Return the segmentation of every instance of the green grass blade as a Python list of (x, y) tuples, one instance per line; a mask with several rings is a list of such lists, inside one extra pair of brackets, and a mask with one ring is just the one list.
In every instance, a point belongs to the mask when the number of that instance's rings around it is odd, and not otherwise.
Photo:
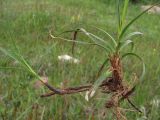
[(134, 42), (131, 40), (127, 40), (125, 41), (120, 43), (119, 50), (122, 51), (122, 49), (128, 46), (129, 45), (131, 45), (131, 51), (133, 51), (134, 47)]
[(120, 6), (120, 0), (116, 0), (118, 1), (117, 4), (117, 13), (118, 25), (118, 34), (120, 34), (121, 28), (121, 19)]
[(95, 39), (95, 35), (93, 38), (93, 35), (92, 35), (84, 29), (83, 28), (79, 29), (86, 35), (97, 45), (103, 48), (108, 52), (111, 52), (112, 50), (113, 49), (108, 46), (105, 46), (104, 43), (100, 42), (102, 41), (100, 40)]
[(134, 53), (124, 53), (126, 54), (122, 55), (122, 59), (128, 56), (134, 56), (139, 59), (142, 63), (142, 73), (140, 79), (142, 80), (144, 78), (145, 72), (145, 64), (142, 58), (138, 55)]
[(121, 39), (130, 26), (138, 19), (150, 9), (154, 7), (154, 6), (159, 4), (160, 3), (156, 4), (150, 7), (142, 12), (138, 15), (125, 26), (120, 35), (119, 39)]
[(85, 42), (76, 40), (72, 40), (60, 37), (56, 37), (51, 34), (51, 31), (50, 34), (51, 38), (55, 39), (59, 39), (69, 42), (77, 43), (81, 44), (92, 45), (96, 45), (104, 49), (108, 52), (113, 51), (112, 47), (104, 40), (101, 38), (91, 33), (87, 32), (84, 28), (79, 28), (81, 29), (66, 31), (67, 32), (72, 32), (76, 31), (81, 32), (88, 36), (94, 43)]
[[(95, 44), (94, 45), (98, 44), (96, 45), (100, 46), (104, 48), (105, 46), (106, 50), (108, 46), (108, 51), (113, 50), (113, 47), (107, 42), (101, 38), (100, 37), (88, 32), (83, 28), (80, 28), (80, 29), (65, 31), (60, 34), (60, 35), (64, 33), (73, 32), (77, 32), (75, 31), (80, 32), (81, 32), (88, 36)], [(50, 31), (50, 36), (53, 38), (57, 38), (70, 42), (84, 44), (91, 44), (92, 46), (93, 43), (84, 42), (75, 40), (76, 39), (71, 40), (60, 37), (54, 37), (53, 34), (52, 36)]]
[(101, 42), (107, 45), (108, 43), (106, 41), (99, 37), (93, 34), (88, 32), (88, 34), (89, 34)]
[[(91, 38), (91, 40), (95, 43), (103, 46), (105, 42), (104, 40), (100, 39), (96, 40), (98, 39), (94, 39), (95, 37), (96, 36), (92, 34), (88, 32), (83, 28), (81, 28), (80, 31), (81, 31), (90, 38)], [(96, 38), (97, 38), (98, 37), (96, 37)]]
[(115, 46), (117, 46), (117, 43), (115, 39), (113, 39), (115, 38), (111, 36), (113, 35), (111, 35), (106, 31), (102, 29), (95, 26), (94, 25), (95, 28), (104, 33), (111, 39)]
[(30, 72), (32, 74), (37, 78), (41, 80), (41, 77), (37, 74), (36, 73), (26, 61), (22, 56), (16, 53), (12, 52), (10, 52), (0, 47), (0, 51), (11, 58), (19, 62), (25, 69), (26, 70)]
[[(108, 49), (101, 45), (96, 43), (92, 43), (80, 41), (67, 39), (60, 37), (56, 37), (51, 34), (50, 33), (51, 38), (55, 39), (59, 39), (69, 42), (73, 42), (85, 45), (94, 45), (98, 46), (102, 48), (107, 52), (110, 51)], [(91, 37), (89, 38), (93, 40), (93, 38)]]
[(103, 47), (105, 44), (105, 48), (106, 46), (109, 50), (114, 51), (113, 46), (112, 46), (101, 38), (91, 33), (89, 33), (91, 36), (100, 41), (104, 43), (101, 43), (101, 44), (105, 43), (104, 44)]
[(11, 58), (17, 61), (18, 61), (16, 57), (13, 52), (10, 52), (6, 50), (1, 47), (0, 46), (0, 51)]
[(121, 28), (123, 28), (123, 26), (125, 23), (125, 22), (127, 11), (129, 0), (125, 0), (124, 3), (123, 12), (122, 13), (121, 24)]
[(0, 47), (0, 51), (6, 55), (7, 56), (8, 56), (18, 62), (24, 67), (26, 68), (26, 66), (22, 63), (22, 59), (21, 61), (19, 54), (18, 56), (16, 52), (15, 54), (12, 50), (12, 52), (10, 51), (8, 51)]
[(16, 42), (12, 39), (13, 46), (16, 54), (19, 56), (20, 56), (20, 51), (16, 44)]
[[(17, 120), (21, 120), (25, 118), (28, 114), (29, 111), (32, 111), (33, 105), (31, 105), (24, 110), (26, 111), (21, 112), (21, 114), (15, 119)], [(37, 104), (40, 99), (41, 98), (39, 98), (35, 100), (33, 104)]]
[(37, 78), (40, 80), (43, 80), (41, 78), (32, 68), (22, 56), (21, 58), (23, 63), (28, 69), (27, 70), (31, 73)]
[(133, 32), (129, 34), (123, 39), (125, 40), (129, 39), (134, 36), (141, 35), (143, 35), (143, 33), (139, 32)]
[(86, 45), (93, 45), (94, 43), (85, 42), (76, 40), (77, 41), (73, 40), (72, 40), (60, 37), (56, 37), (51, 34), (50, 33), (51, 38), (55, 39), (59, 39), (69, 42), (73, 42)]

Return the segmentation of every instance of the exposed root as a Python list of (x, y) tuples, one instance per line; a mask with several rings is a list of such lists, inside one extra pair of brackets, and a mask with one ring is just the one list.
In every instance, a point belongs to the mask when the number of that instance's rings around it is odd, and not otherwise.
[[(121, 60), (119, 56), (119, 54), (109, 55), (109, 60), (111, 65), (110, 69), (112, 72), (112, 76), (107, 78), (99, 85), (99, 89), (101, 89), (101, 92), (105, 93), (110, 94), (112, 95), (110, 99), (106, 102), (105, 107), (109, 109), (110, 108), (114, 110), (114, 113), (117, 120), (127, 120), (125, 115), (120, 107), (120, 103), (125, 100), (127, 100), (130, 105), (137, 111), (141, 113), (141, 111), (131, 102), (129, 98), (131, 94), (135, 91), (135, 86), (134, 86), (131, 88), (123, 83), (123, 72), (122, 67)], [(52, 92), (41, 95), (41, 97), (47, 97), (52, 96), (57, 94), (58, 95), (72, 94), (81, 92), (88, 91), (94, 86), (92, 85), (87, 85), (76, 87), (71, 87), (62, 89), (58, 89), (51, 86), (47, 83), (45, 83), (45, 87), (46, 85), (50, 91)], [(103, 68), (106, 63), (106, 60), (103, 65), (101, 67), (98, 73), (99, 76)]]
[[(89, 85), (86, 85), (88, 86), (83, 86), (71, 88), (61, 89), (56, 89), (56, 91), (52, 90), (52, 92), (42, 95), (40, 96), (43, 97), (48, 97), (56, 94), (60, 95), (71, 94), (82, 92), (87, 91), (93, 86)], [(60, 92), (55, 92), (58, 91)]]

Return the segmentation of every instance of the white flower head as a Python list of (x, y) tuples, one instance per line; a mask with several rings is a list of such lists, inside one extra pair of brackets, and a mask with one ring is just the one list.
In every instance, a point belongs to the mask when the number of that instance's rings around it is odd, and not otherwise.
[(77, 64), (81, 61), (73, 57), (66, 54), (64, 55), (58, 56), (58, 59), (63, 62), (72, 62), (76, 64)]

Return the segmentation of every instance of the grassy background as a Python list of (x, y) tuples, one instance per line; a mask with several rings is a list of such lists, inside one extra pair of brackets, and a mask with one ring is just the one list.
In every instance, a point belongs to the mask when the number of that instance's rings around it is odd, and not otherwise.
[[(57, 87), (69, 86), (75, 86), (88, 83), (94, 81), (94, 76), (100, 66), (107, 56), (98, 47), (88, 46), (76, 45), (75, 57), (80, 59), (82, 62), (78, 65), (64, 63), (60, 63), (57, 59), (58, 55), (67, 54), (71, 55), (71, 44), (60, 40), (52, 40), (49, 36), (49, 30), (51, 30), (55, 35), (65, 30), (66, 30), (78, 27), (83, 27), (92, 32), (107, 39), (103, 34), (90, 27), (90, 25), (96, 26), (104, 29), (113, 35), (116, 35), (116, 29), (115, 4), (112, 2), (106, 2), (103, 0), (37, 0), (0, 0), (0, 46), (11, 50), (13, 47), (13, 40), (15, 41), (23, 55), (27, 60), (39, 74), (48, 76), (50, 83)], [(71, 120), (80, 119), (89, 119), (94, 110), (94, 115), (95, 119), (103, 119), (103, 111), (107, 112), (106, 118), (113, 120), (112, 119), (109, 111), (104, 108), (104, 105), (109, 95), (102, 94), (98, 95), (88, 103), (84, 98), (85, 94), (83, 93), (75, 95), (61, 96), (55, 96), (48, 98), (40, 98), (39, 95), (48, 90), (44, 88), (36, 89), (33, 86), (36, 79), (31, 75), (25, 71), (14, 61), (0, 53), (0, 119), (9, 120), (22, 120), (26, 119), (31, 120), (52, 120), (67, 119)], [(159, 63), (160, 55), (159, 51), (160, 47), (160, 33), (159, 35), (160, 27), (160, 15), (146, 14), (131, 27), (130, 31), (139, 31), (143, 33), (143, 36), (135, 38), (136, 44), (136, 52), (143, 57), (146, 64), (147, 69), (144, 81), (139, 84), (133, 97), (133, 100), (139, 108), (145, 109), (145, 113), (149, 120), (160, 120), (160, 106), (153, 104), (151, 104), (153, 100), (160, 99), (159, 92), (160, 94), (160, 68)], [(139, 61), (134, 60), (124, 61), (125, 66), (126, 76), (131, 76), (134, 72), (138, 74), (141, 72)], [(140, 9), (141, 4), (134, 5), (130, 4), (127, 20), (128, 21), (138, 14), (141, 10)], [(132, 112), (128, 112), (127, 115), (130, 120), (143, 120), (145, 115)], [(123, 105), (124, 108), (129, 108), (128, 104), (124, 102)], [(80, 36), (79, 39), (88, 40), (85, 36)], [(64, 37), (71, 38), (71, 34), (65, 34)], [(5, 68), (7, 67), (13, 67), (11, 68)]]

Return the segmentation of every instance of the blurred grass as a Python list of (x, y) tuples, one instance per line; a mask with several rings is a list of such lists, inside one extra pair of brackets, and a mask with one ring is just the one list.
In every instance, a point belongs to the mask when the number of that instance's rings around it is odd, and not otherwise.
[[(83, 27), (92, 32), (107, 39), (104, 35), (88, 25), (96, 26), (104, 29), (113, 35), (116, 35), (115, 27), (116, 29), (115, 4), (112, 2), (104, 2), (104, 0), (75, 0), (77, 1), (71, 0), (27, 0), (29, 1), (21, 0), (0, 0), (0, 46), (9, 49), (9, 50), (13, 48), (12, 40), (14, 40), (19, 47), (20, 50), (23, 55), (38, 73), (43, 76), (44, 74), (49, 77), (49, 82), (57, 87), (62, 87), (62, 82), (67, 81), (64, 86), (75, 86), (92, 82), (99, 67), (105, 59), (105, 53), (101, 52), (101, 50), (94, 46), (76, 45), (75, 57), (80, 58), (81, 64), (77, 65), (62, 63), (57, 60), (58, 55), (67, 54), (71, 54), (71, 44), (63, 41), (53, 40), (49, 37), (49, 30), (51, 30), (55, 35), (66, 30), (78, 27)], [(95, 108), (95, 119), (103, 119), (102, 115), (104, 108), (105, 101), (107, 100), (108, 95), (101, 94), (90, 102), (86, 102), (84, 99), (85, 94), (83, 93), (75, 95), (61, 96), (56, 96), (48, 98), (41, 98), (38, 96), (48, 90), (44, 89), (46, 88), (36, 89), (33, 86), (35, 78), (25, 71), (20, 69), (18, 64), (4, 55), (0, 53), (0, 119), (9, 120), (17, 119), (22, 120), (26, 119), (37, 120), (41, 119), (45, 120), (49, 120), (53, 119), (57, 120), (62, 119), (87, 119)], [(160, 99), (160, 74), (160, 68), (159, 63), (160, 55), (159, 51), (160, 47), (160, 33), (159, 35), (160, 27), (160, 15), (146, 14), (133, 25), (130, 31), (139, 31), (145, 34), (141, 37), (136, 38), (136, 48), (137, 46), (136, 52), (143, 57), (147, 67), (147, 72), (144, 81), (137, 86), (135, 94), (133, 97), (134, 102), (140, 107), (145, 107), (149, 120), (159, 120), (160, 107), (152, 105), (151, 101), (155, 99)], [(134, 59), (130, 61), (125, 61), (126, 76), (132, 73), (134, 69), (137, 74), (141, 72), (141, 70), (136, 68), (140, 68), (139, 62)], [(140, 13), (140, 4), (135, 5), (130, 5), (127, 20), (128, 21), (139, 13)], [(143, 117), (137, 113), (128, 112), (127, 114), (128, 118), (133, 120)], [(89, 40), (85, 36), (80, 36), (80, 39)], [(71, 34), (65, 34), (64, 37), (71, 38)], [(10, 69), (4, 69), (4, 67), (17, 67)], [(124, 103), (124, 108), (128, 108), (127, 103)]]

